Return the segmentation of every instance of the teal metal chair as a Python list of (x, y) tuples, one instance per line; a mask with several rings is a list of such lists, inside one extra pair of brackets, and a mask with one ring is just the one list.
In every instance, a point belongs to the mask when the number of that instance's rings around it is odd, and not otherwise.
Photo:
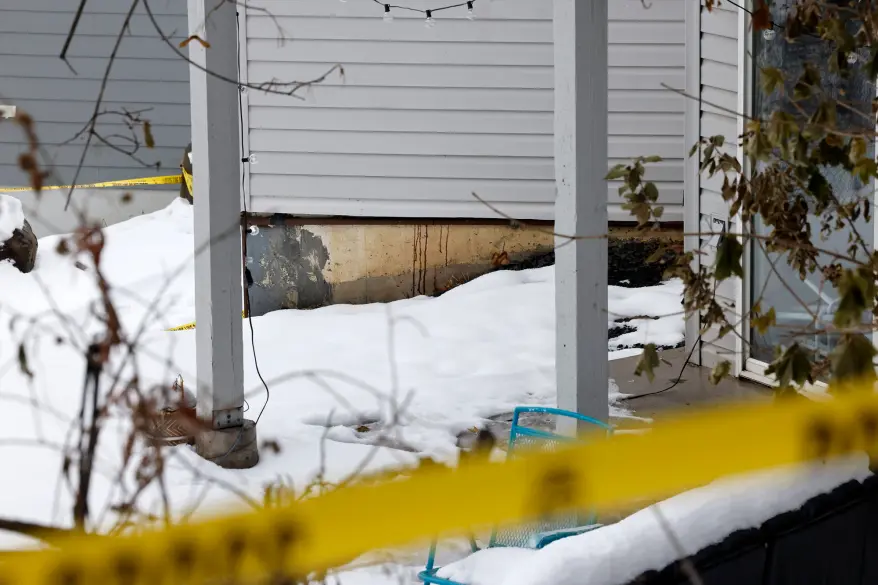
[[(487, 548), (500, 547), (510, 547), (540, 549), (551, 543), (563, 538), (584, 533), (600, 527), (593, 512), (583, 514), (568, 514), (505, 528), (493, 530)], [(521, 415), (527, 413), (544, 414), (575, 419), (595, 426), (606, 431), (607, 436), (612, 435), (612, 427), (598, 420), (576, 413), (556, 408), (542, 407), (518, 407), (514, 409), (508, 447), (508, 458), (514, 457), (516, 448), (524, 447), (533, 450), (553, 451), (559, 444), (575, 441), (575, 437), (570, 437), (547, 431), (526, 427), (520, 423)], [(425, 569), (418, 574), (418, 578), (425, 583), (435, 585), (467, 585), (436, 575), (441, 568), (435, 565), (437, 541), (435, 539), (431, 544)], [(471, 549), (474, 554), (480, 550), (475, 538), (470, 536)]]

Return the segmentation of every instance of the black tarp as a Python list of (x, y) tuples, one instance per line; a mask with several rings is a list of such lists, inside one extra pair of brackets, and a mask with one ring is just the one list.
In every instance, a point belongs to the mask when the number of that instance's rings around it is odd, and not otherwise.
[[(735, 532), (720, 543), (705, 548), (690, 559), (705, 585), (878, 585), (878, 477), (874, 476), (863, 482), (851, 481), (826, 494), (811, 499), (799, 510), (779, 515), (757, 528)], [(690, 583), (678, 562), (664, 569), (643, 574), (632, 583), (639, 585), (686, 585)]]

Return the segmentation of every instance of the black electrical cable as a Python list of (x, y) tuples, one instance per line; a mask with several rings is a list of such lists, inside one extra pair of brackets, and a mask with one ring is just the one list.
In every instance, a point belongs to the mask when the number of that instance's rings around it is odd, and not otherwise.
[(701, 344), (701, 335), (699, 335), (682, 366), (676, 378), (670, 385), (660, 390), (656, 391), (622, 398), (620, 401), (631, 401), (651, 396), (662, 394), (675, 388), (681, 382), (685, 368), (689, 365), (695, 350)]
[(375, 3), (383, 7), (387, 8), (405, 10), (424, 14), (429, 16), (436, 12), (466, 6), (471, 9), (477, 0), (469, 0), (454, 4), (432, 9), (419, 9), (406, 6), (390, 4), (379, 0), (371, 0)]
[[(255, 344), (255, 333), (252, 318), (252, 312), (249, 307), (249, 285), (245, 290), (248, 302), (247, 318), (250, 329), (250, 340), (252, 353), (257, 374), (265, 390), (266, 399), (256, 419), (255, 424), (259, 422), (271, 397), (270, 389), (262, 374), (259, 366)], [(236, 28), (238, 32), (237, 41), (237, 51), (238, 61), (237, 65), (239, 117), (240, 123), (241, 151), (243, 160), (249, 160), (244, 155), (244, 134), (247, 130), (244, 126), (243, 108), (240, 79), (241, 75), (240, 65), (241, 57), (239, 13), (236, 12)], [(246, 243), (249, 213), (247, 208), (246, 189), (246, 172), (242, 163), (241, 170), (241, 188), (244, 220), (243, 251), (246, 259)], [(245, 268), (245, 272), (249, 275), (249, 269)], [(252, 275), (248, 280), (248, 286), (252, 279)]]

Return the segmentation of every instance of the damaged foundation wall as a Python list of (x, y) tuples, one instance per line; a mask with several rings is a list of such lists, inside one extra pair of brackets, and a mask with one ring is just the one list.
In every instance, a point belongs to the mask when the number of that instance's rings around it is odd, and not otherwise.
[(413, 221), (363, 220), (349, 221), (307, 220), (277, 217), (252, 217), (246, 239), (246, 264), (253, 281), (250, 287), (250, 309), (253, 316), (284, 308), (313, 308), (333, 304), (353, 304), (390, 301), (422, 295), (437, 294), (505, 264), (525, 261), (552, 251), (551, 224), (517, 227), (504, 222), (429, 220)]

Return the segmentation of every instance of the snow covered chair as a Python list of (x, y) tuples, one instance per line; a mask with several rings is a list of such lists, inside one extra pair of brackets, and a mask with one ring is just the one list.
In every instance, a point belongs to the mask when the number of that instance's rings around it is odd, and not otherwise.
[[(496, 529), (492, 532), (487, 548), (512, 547), (538, 550), (553, 542), (569, 536), (581, 534), (600, 527), (594, 513), (580, 514), (574, 513), (500, 529)], [(529, 413), (571, 418), (593, 425), (605, 430), (608, 436), (612, 434), (612, 427), (602, 422), (580, 414), (556, 408), (542, 407), (515, 407), (513, 414), (507, 453), (508, 458), (514, 458), (516, 447), (524, 447), (533, 450), (553, 451), (558, 444), (575, 440), (575, 438), (525, 426), (520, 423), (521, 414)], [(467, 585), (456, 581), (438, 576), (441, 567), (434, 566), (437, 543), (435, 539), (431, 544), (425, 570), (418, 574), (418, 578), (425, 583), (435, 585)], [(474, 538), (470, 536), (470, 543), (473, 554), (480, 550)]]

